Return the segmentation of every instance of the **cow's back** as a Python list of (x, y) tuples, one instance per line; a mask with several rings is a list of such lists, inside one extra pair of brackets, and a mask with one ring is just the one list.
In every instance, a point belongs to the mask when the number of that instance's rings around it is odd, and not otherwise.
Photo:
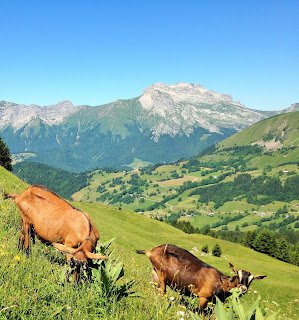
[[(166, 283), (171, 286), (180, 289), (184, 289), (187, 291), (193, 291), (194, 287), (200, 288), (207, 285), (207, 283), (215, 283), (222, 273), (220, 271), (199, 259), (186, 250), (170, 244), (166, 244), (155, 248), (147, 252), (147, 255), (151, 261), (155, 269), (163, 272), (166, 277)], [(214, 281), (209, 281), (214, 279)]]
[(37, 234), (43, 239), (50, 242), (58, 242), (65, 243), (65, 235), (72, 234), (74, 238), (78, 237), (78, 241), (80, 242), (82, 233), (89, 235), (90, 224), (88, 216), (81, 211), (76, 209), (56, 194), (53, 192), (41, 186), (35, 185), (28, 188), (15, 199), (17, 205), (21, 211), (29, 220), (32, 223)]

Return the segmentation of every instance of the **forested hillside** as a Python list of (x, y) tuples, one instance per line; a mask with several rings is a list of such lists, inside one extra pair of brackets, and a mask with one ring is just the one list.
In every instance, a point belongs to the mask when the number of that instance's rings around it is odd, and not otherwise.
[(40, 163), (32, 162), (22, 162), (16, 163), (13, 167), (13, 173), (23, 180), (32, 185), (37, 184), (43, 185), (57, 193), (62, 197), (66, 199), (71, 199), (72, 194), (78, 191), (87, 186), (87, 173), (77, 174), (71, 173), (67, 171), (60, 169), (54, 168)]

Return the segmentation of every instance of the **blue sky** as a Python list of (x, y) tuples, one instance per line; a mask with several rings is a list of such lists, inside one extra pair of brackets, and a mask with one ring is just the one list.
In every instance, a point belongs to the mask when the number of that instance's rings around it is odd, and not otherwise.
[(70, 100), (76, 105), (86, 104), (97, 105), (141, 95), (145, 88), (156, 82), (172, 84), (182, 81), (202, 85), (207, 88), (218, 92), (231, 94), (234, 100), (240, 100), (246, 107), (267, 110), (276, 110), (289, 107), (291, 103), (299, 102), (298, 60), (299, 8), (298, 1), (253, 1), (148, 0), (130, 1), (125, 0), (119, 1), (82, 0), (20, 1), (0, 1), (0, 99), (17, 103), (45, 105), (54, 104), (64, 100)]

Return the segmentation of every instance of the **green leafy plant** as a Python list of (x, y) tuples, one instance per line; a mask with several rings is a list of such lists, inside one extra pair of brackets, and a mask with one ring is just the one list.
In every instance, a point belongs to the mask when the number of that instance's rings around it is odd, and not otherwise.
[[(136, 284), (136, 280), (130, 280), (126, 281), (123, 279), (124, 271), (123, 262), (117, 262), (113, 257), (114, 251), (111, 251), (108, 256), (108, 259), (104, 260), (99, 260), (91, 266), (92, 280), (97, 287), (103, 296), (108, 297), (115, 296), (119, 300), (123, 298), (128, 296), (132, 297), (141, 296), (136, 292), (130, 290)], [(109, 249), (111, 245), (115, 238), (114, 238), (103, 244), (99, 248), (102, 255), (107, 255)]]
[[(245, 311), (241, 303), (239, 298), (241, 294), (240, 289), (233, 289), (229, 292), (232, 292), (232, 294), (226, 301), (228, 302), (222, 303), (216, 296), (216, 304), (214, 309), (214, 313), (218, 319), (225, 320), (233, 320), (237, 319), (242, 320), (276, 320), (279, 312), (272, 314), (269, 316), (265, 316), (265, 311), (261, 308), (260, 303), (261, 297), (260, 299), (260, 295), (257, 300), (251, 305), (247, 311)], [(188, 312), (193, 320), (200, 320), (205, 319), (200, 316), (190, 311)]]

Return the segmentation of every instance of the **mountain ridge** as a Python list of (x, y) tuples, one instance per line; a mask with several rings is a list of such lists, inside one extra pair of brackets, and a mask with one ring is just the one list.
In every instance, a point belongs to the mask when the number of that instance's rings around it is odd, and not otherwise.
[[(208, 146), (220, 141), (258, 121), (286, 111), (264, 111), (248, 109), (239, 102), (235, 102), (230, 95), (221, 94), (204, 88), (200, 85), (181, 83), (170, 85), (157, 83), (144, 90), (143, 94), (137, 97), (125, 100), (117, 100), (108, 104), (91, 107), (87, 105), (75, 106), (69, 101), (65, 100), (55, 105), (40, 107), (36, 105), (25, 106), (7, 102), (0, 102), (0, 134), (9, 147), (12, 153), (21, 159), (20, 154), (27, 153), (33, 154), (36, 161), (64, 169), (77, 172), (103, 166), (121, 167), (137, 158), (154, 163), (174, 161), (182, 157), (189, 157), (199, 152)], [(296, 104), (290, 107), (292, 111), (298, 108)]]

